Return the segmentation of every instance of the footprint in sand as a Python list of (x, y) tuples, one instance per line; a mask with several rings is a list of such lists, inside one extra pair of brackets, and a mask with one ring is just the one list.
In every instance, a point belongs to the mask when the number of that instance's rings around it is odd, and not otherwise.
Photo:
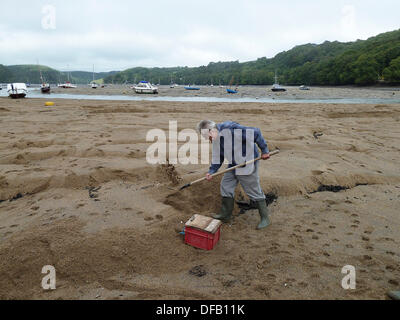
[(314, 170), (310, 172), (313, 174), (311, 175), (318, 176), (316, 175), (321, 175), (325, 172), (323, 171), (318, 170)]
[(381, 237), (383, 238), (379, 238), (378, 241), (383, 242), (381, 241), (389, 242), (393, 242), (395, 241), (391, 238), (385, 237)]
[(395, 267), (391, 265), (388, 265), (384, 268), (387, 270), (392, 272), (396, 270), (396, 268)]
[(145, 217), (144, 220), (147, 221), (151, 221), (155, 219), (151, 217), (150, 217)]
[(267, 278), (270, 280), (275, 280), (277, 278), (276, 275), (272, 274), (267, 274)]
[(367, 228), (364, 232), (364, 233), (369, 235), (373, 233), (373, 228), (371, 227), (372, 228)]

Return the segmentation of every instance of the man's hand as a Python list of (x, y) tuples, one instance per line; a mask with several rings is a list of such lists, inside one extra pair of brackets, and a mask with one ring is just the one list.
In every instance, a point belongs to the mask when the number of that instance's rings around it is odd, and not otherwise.
[(211, 181), (213, 178), (211, 174), (207, 173), (206, 176), (207, 181)]
[(261, 156), (262, 160), (266, 160), (270, 159), (270, 154), (268, 153), (269, 154), (264, 154)]

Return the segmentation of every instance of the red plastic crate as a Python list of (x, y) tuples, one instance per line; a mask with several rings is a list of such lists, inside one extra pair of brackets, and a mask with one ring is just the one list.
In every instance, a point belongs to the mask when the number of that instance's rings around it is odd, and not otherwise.
[(220, 238), (220, 226), (218, 229), (214, 234), (209, 233), (205, 231), (198, 230), (190, 227), (186, 227), (185, 230), (185, 243), (198, 248), (206, 250), (212, 250), (218, 242)]
[(221, 221), (213, 219), (212, 218), (199, 215), (195, 214), (186, 224), (185, 227), (185, 243), (200, 249), (208, 250), (212, 250), (218, 242), (220, 238)]

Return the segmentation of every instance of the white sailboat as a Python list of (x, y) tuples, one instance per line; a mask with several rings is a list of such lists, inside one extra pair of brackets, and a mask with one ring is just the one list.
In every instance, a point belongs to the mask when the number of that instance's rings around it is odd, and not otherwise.
[(61, 88), (69, 89), (73, 88), (77, 88), (77, 86), (72, 84), (71, 85), (70, 78), (70, 72), (67, 72), (68, 80), (68, 81), (62, 84), (58, 84), (58, 87)]
[(95, 80), (94, 77), (95, 79), (94, 72), (94, 64), (93, 66), (93, 80), (91, 84), (91, 88), (93, 89), (97, 89), (99, 85), (96, 83), (95, 84)]
[(44, 79), (40, 68), (39, 61), (37, 61), (38, 66), (40, 75), (40, 83), (41, 81), (40, 89), (42, 93), (50, 93), (51, 88), (50, 85), (51, 84), (46, 83)]
[(279, 85), (278, 80), (277, 73), (275, 70), (275, 82), (272, 87), (271, 90), (274, 92), (282, 92), (286, 91), (286, 89)]

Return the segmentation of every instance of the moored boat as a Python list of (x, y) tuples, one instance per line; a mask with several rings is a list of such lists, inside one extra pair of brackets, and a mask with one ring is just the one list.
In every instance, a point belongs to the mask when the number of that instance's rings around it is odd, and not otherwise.
[(39, 61), (37, 62), (40, 76), (40, 80), (41, 84), (40, 87), (41, 93), (45, 93), (46, 94), (50, 93), (51, 87), (50, 89), (50, 84), (46, 83), (44, 79), (43, 75), (40, 68)]
[[(70, 78), (70, 73), (68, 70), (67, 74), (68, 78), (68, 82), (67, 80), (66, 82), (62, 84), (58, 84), (58, 87), (61, 88), (70, 89), (77, 88), (77, 86), (72, 84), (71, 85)], [(71, 78), (72, 80), (72, 75)]]
[(285, 88), (280, 85), (279, 86), (277, 74), (275, 71), (275, 82), (272, 87), (271, 90), (274, 92), (283, 92), (288, 91)]
[(95, 82), (94, 68), (94, 64), (93, 66), (93, 79), (91, 83), (91, 88), (93, 89), (97, 89), (99, 85)]
[(237, 90), (227, 89), (226, 90), (228, 94), (235, 94), (239, 92)]
[(283, 92), (287, 90), (278, 84), (274, 84), (272, 88), (270, 89), (274, 92)]
[(200, 88), (198, 87), (193, 87), (189, 85), (189, 86), (184, 87), (186, 91), (187, 90), (200, 90)]
[(13, 83), (7, 85), (7, 91), (9, 95), (9, 97), (14, 98), (12, 99), (25, 98), (26, 96), (28, 91), (25, 83)]
[(45, 83), (42, 83), (40, 87), (41, 92), (44, 93), (50, 93), (51, 89), (50, 85)]
[(154, 86), (150, 83), (146, 81), (141, 81), (139, 84), (133, 87), (136, 93), (141, 94), (158, 94), (158, 87)]
[(69, 89), (73, 88), (77, 88), (77, 86), (72, 84), (68, 81), (63, 84), (58, 84), (58, 87), (61, 88)]

